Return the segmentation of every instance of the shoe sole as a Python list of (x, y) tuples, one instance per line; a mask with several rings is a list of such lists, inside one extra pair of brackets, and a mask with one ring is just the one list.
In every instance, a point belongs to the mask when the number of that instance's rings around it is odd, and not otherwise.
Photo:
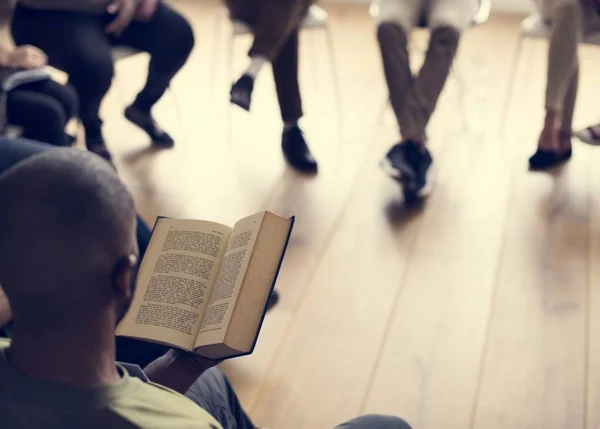
[(405, 194), (413, 194), (420, 198), (424, 198), (431, 194), (435, 186), (436, 169), (434, 164), (432, 163), (427, 173), (425, 184), (423, 187), (417, 190), (414, 185), (414, 175), (412, 170), (406, 163), (400, 163), (397, 167), (393, 166), (387, 157), (380, 162), (381, 167), (387, 175), (398, 182), (402, 187)]

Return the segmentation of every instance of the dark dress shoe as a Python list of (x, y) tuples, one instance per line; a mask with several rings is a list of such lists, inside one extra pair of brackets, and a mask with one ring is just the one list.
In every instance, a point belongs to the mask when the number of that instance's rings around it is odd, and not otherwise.
[(86, 137), (86, 146), (89, 152), (91, 152), (103, 158), (109, 162), (112, 162), (112, 157), (106, 146), (105, 142), (102, 136), (98, 136), (94, 137)]
[(283, 132), (282, 141), (282, 147), (284, 156), (286, 160), (292, 167), (301, 172), (312, 174), (317, 173), (318, 169), (318, 165), (310, 151), (305, 140), (302, 132), (298, 126), (295, 126)]
[(569, 160), (572, 155), (572, 150), (570, 149), (563, 154), (559, 155), (556, 152), (538, 149), (529, 159), (529, 166), (530, 170), (535, 171), (545, 170), (549, 169)]
[(242, 75), (232, 86), (230, 93), (230, 102), (238, 106), (247, 111), (250, 111), (251, 100), (253, 89), (254, 84), (254, 80), (251, 76), (247, 75)]
[(150, 113), (136, 107), (132, 105), (125, 109), (125, 117), (135, 125), (142, 129), (148, 135), (155, 146), (165, 148), (170, 148), (174, 146), (174, 139), (160, 127), (158, 125)]

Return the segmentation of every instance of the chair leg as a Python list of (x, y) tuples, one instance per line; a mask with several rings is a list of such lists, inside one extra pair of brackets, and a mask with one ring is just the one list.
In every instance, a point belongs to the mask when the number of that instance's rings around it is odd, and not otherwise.
[(382, 125), (384, 122), (386, 112), (391, 103), (389, 96), (388, 96), (382, 106), (378, 115), (377, 125)]
[(325, 28), (328, 50), (328, 54), (332, 76), (335, 102), (336, 106), (338, 127), (338, 140), (342, 142), (343, 120), (343, 104), (341, 98), (341, 93), (339, 81), (339, 75), (335, 58), (335, 52), (334, 47), (333, 34), (329, 25), (328, 24)]
[(469, 126), (467, 109), (466, 100), (466, 92), (463, 75), (461, 73), (458, 66), (453, 66), (451, 69), (450, 74), (454, 79), (456, 83), (457, 89), (458, 103), (458, 107), (461, 119), (462, 130), (467, 130)]
[(501, 112), (500, 121), (500, 135), (505, 138), (505, 132), (508, 119), (508, 113), (510, 104), (512, 100), (515, 83), (516, 75), (523, 46), (524, 42), (524, 38), (523, 34), (520, 34), (512, 61), (511, 66), (508, 84), (505, 98), (503, 104)]
[[(233, 81), (234, 65), (234, 47), (235, 36), (232, 32), (229, 36), (227, 50), (227, 73), (228, 81)], [(227, 98), (226, 129), (226, 141), (231, 145), (233, 144), (232, 123), (232, 111), (233, 107)]]
[(212, 67), (210, 79), (211, 85), (213, 88), (216, 86), (217, 76), (218, 63), (221, 40), (221, 30), (223, 18), (220, 10), (215, 18), (214, 25), (214, 29), (212, 49)]
[(169, 90), (175, 106), (175, 113), (178, 119), (180, 129), (185, 140), (187, 141), (188, 137), (184, 123), (183, 112), (180, 101), (176, 93), (170, 85)]

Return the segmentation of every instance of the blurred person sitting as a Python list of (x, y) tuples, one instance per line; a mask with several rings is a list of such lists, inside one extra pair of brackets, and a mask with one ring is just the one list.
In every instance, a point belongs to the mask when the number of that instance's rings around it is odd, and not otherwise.
[(249, 52), (250, 59), (248, 66), (240, 78), (233, 84), (230, 94), (230, 101), (246, 110), (250, 110), (252, 94), (255, 80), (265, 64), (271, 62), (283, 124), (282, 145), (284, 157), (290, 165), (301, 172), (316, 173), (319, 167), (311, 153), (298, 123), (303, 114), (301, 97), (298, 78), (299, 29), (303, 18), (305, 17), (312, 0), (224, 0), (233, 20), (238, 20), (248, 25), (253, 32), (254, 40)]
[(175, 144), (171, 136), (158, 126), (151, 112), (152, 108), (165, 92), (172, 79), (185, 63), (194, 45), (193, 31), (188, 21), (171, 7), (159, 0), (18, 0), (11, 27), (13, 38), (17, 44), (30, 44), (42, 49), (48, 56), (49, 64), (69, 74), (69, 81), (77, 91), (80, 99), (80, 117), (85, 128), (86, 143), (89, 150), (110, 160), (110, 154), (105, 145), (99, 111), (102, 100), (110, 88), (114, 73), (114, 67), (111, 51), (113, 47), (127, 47), (149, 53), (151, 57), (146, 84), (133, 103), (125, 111), (125, 117), (146, 132), (154, 144), (163, 147), (169, 147)]
[[(477, 0), (381, 0), (377, 36), (382, 57), (384, 71), (390, 98), (400, 131), (400, 141), (391, 148), (382, 163), (387, 172), (402, 185), (405, 193), (419, 197), (425, 196), (431, 188), (433, 177), (433, 160), (427, 146), (426, 129), (448, 76), (458, 48), (461, 31), (471, 23), (477, 7)], [(413, 76), (410, 65), (408, 43), (410, 30), (418, 24), (426, 24), (430, 30), (430, 39), (424, 62), (418, 74)]]
[[(0, 178), (0, 200), (4, 203), (0, 215), (0, 279), (10, 302), (15, 321), (12, 341), (0, 340), (0, 425), (3, 429), (40, 428), (178, 428), (235, 429), (254, 428), (226, 377), (209, 361), (183, 351), (172, 350), (146, 367), (144, 371), (115, 363), (114, 328), (126, 313), (133, 298), (136, 269), (139, 257), (135, 237), (136, 218), (133, 200), (108, 163), (89, 153), (72, 149), (55, 149), (32, 156), (9, 169)], [(384, 416), (364, 416), (344, 424), (339, 428), (410, 429), (400, 418)]]
[(47, 57), (41, 50), (29, 45), (24, 45), (11, 50), (0, 47), (0, 83), (2, 91), (6, 93), (6, 114), (5, 123), (22, 128), (22, 137), (36, 140), (58, 146), (69, 146), (73, 144), (74, 138), (66, 133), (66, 126), (70, 119), (77, 114), (78, 100), (75, 90), (70, 85), (63, 85), (51, 79), (50, 75), (42, 70), (47, 63)]
[(571, 139), (572, 135), (572, 125), (577, 94), (579, 72), (578, 45), (586, 35), (600, 31), (600, 0), (540, 0), (538, 4), (541, 14), (552, 26), (549, 48), (545, 104), (546, 113), (536, 152), (529, 159), (529, 165), (531, 170), (540, 170), (547, 169), (569, 160), (572, 155)]

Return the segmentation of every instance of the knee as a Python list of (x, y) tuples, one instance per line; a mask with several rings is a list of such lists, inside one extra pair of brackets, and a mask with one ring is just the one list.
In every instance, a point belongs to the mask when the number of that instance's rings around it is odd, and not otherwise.
[(440, 26), (433, 29), (431, 33), (430, 42), (430, 46), (436, 46), (445, 48), (449, 50), (455, 51), (457, 49), (460, 36), (460, 32), (456, 28), (449, 26)]
[(387, 415), (370, 414), (358, 417), (353, 420), (339, 426), (338, 429), (365, 429), (369, 428), (388, 429), (411, 429), (411, 426), (405, 421), (399, 417)]
[(47, 99), (45, 103), (40, 103), (38, 112), (36, 116), (41, 124), (45, 124), (45, 128), (49, 130), (63, 130), (69, 119), (66, 114), (66, 113), (58, 101), (54, 99)]
[(181, 51), (185, 56), (187, 58), (191, 52), (194, 47), (195, 43), (195, 37), (194, 32), (191, 26), (188, 21), (184, 19), (181, 26), (178, 30), (177, 41), (175, 42)]
[(374, 427), (384, 429), (411, 429), (410, 425), (404, 420), (398, 417), (389, 415), (366, 415), (365, 418), (369, 420), (370, 424), (366, 427)]
[(170, 10), (162, 16), (165, 21), (163, 25), (167, 30), (165, 36), (166, 40), (160, 44), (166, 47), (174, 56), (176, 52), (180, 57), (187, 58), (191, 52), (195, 44), (195, 37), (194, 32), (189, 22), (184, 16), (173, 10)]
[(408, 45), (408, 33), (399, 23), (388, 21), (380, 22), (377, 27), (377, 38), (379, 43), (382, 47), (390, 45), (399, 45), (397, 44)]

